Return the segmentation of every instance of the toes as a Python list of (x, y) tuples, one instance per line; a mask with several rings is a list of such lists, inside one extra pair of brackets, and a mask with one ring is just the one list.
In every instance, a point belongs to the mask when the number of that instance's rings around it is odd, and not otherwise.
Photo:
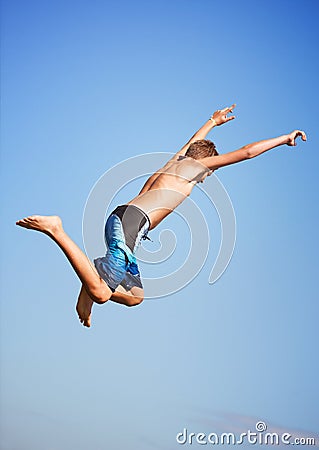
[(23, 218), (25, 219), (18, 220), (16, 223), (16, 225), (23, 226), (21, 227), (26, 227), (31, 224), (31, 221), (27, 218)]
[(16, 225), (27, 228), (29, 227), (28, 223), (25, 222), (21, 220), (21, 221), (16, 222)]
[(34, 224), (35, 220), (36, 222), (37, 216), (29, 216), (27, 217), (26, 217), (17, 221), (16, 224), (22, 226), (26, 224)]
[(83, 323), (83, 326), (88, 327), (92, 326), (91, 325), (91, 321), (90, 318), (84, 318), (79, 315), (79, 320), (82, 325)]

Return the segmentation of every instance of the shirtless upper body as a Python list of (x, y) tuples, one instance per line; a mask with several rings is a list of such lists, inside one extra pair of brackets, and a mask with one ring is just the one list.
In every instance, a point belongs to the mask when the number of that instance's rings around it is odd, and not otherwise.
[(249, 144), (235, 151), (221, 155), (207, 156), (196, 158), (187, 156), (187, 152), (192, 144), (203, 140), (214, 127), (221, 125), (235, 118), (234, 116), (227, 116), (234, 109), (235, 105), (232, 106), (215, 112), (211, 117), (192, 137), (182, 149), (178, 152), (160, 169), (156, 172), (147, 180), (139, 194), (128, 203), (136, 206), (143, 210), (149, 217), (151, 224), (150, 229), (154, 228), (182, 202), (189, 195), (196, 184), (204, 181), (206, 177), (219, 168), (257, 156), (275, 147), (286, 144), (291, 146), (295, 146), (295, 139), (300, 135), (305, 142), (306, 136), (303, 131), (296, 130), (289, 134)]
[(152, 229), (157, 225), (181, 203), (191, 192), (196, 183), (203, 180), (211, 171), (202, 164), (192, 158), (181, 156), (178, 159), (169, 161), (166, 165), (157, 172), (147, 190), (143, 191), (129, 203), (137, 206), (145, 212), (150, 219)]

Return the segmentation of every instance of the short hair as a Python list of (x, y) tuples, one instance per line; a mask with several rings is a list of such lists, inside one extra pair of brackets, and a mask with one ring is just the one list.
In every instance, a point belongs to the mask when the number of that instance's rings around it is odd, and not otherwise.
[(185, 154), (186, 157), (190, 157), (196, 160), (197, 159), (201, 159), (212, 156), (216, 156), (219, 154), (216, 149), (215, 145), (212, 141), (208, 140), (198, 140), (194, 142), (188, 147), (188, 148)]

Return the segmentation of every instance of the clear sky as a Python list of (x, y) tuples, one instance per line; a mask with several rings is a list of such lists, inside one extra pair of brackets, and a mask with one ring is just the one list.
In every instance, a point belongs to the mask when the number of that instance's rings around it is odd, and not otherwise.
[[(2, 191), (1, 276), (1, 322), (2, 450), (138, 450), (180, 448), (174, 437), (185, 427), (194, 432), (254, 428), (257, 419), (265, 421), (269, 426), (319, 433), (318, 386), (318, 160), (318, 2), (314, 0), (227, 1), (205, 0), (140, 1), (74, 0), (39, 1), (3, 0), (2, 5), (2, 125), (1, 174)], [(145, 153), (177, 151), (213, 111), (236, 101), (236, 120), (216, 130), (210, 135), (222, 153), (256, 140), (275, 136), (300, 128), (308, 132), (308, 141), (294, 148), (282, 147), (251, 161), (219, 171), (218, 175), (233, 203), (237, 224), (237, 241), (232, 261), (221, 279), (212, 286), (207, 281), (220, 236), (217, 217), (198, 190), (193, 197), (208, 218), (212, 242), (207, 262), (199, 275), (183, 290), (160, 299), (145, 300), (141, 306), (131, 309), (110, 303), (94, 308), (93, 327), (88, 331), (79, 324), (74, 308), (80, 284), (59, 249), (47, 237), (15, 227), (15, 220), (29, 214), (60, 214), (66, 230), (82, 248), (82, 219), (85, 203), (92, 186), (105, 171), (129, 157)], [(173, 216), (164, 224), (177, 235), (177, 248), (183, 248), (185, 230)], [(156, 229), (151, 235), (155, 245), (159, 235)]]

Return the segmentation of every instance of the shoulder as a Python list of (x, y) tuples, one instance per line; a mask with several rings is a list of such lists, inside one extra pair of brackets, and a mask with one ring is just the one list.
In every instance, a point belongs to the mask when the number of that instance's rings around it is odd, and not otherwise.
[(180, 176), (187, 178), (190, 181), (197, 181), (201, 179), (206, 173), (210, 172), (210, 169), (199, 161), (192, 158), (183, 156), (178, 158), (176, 162), (176, 173)]

